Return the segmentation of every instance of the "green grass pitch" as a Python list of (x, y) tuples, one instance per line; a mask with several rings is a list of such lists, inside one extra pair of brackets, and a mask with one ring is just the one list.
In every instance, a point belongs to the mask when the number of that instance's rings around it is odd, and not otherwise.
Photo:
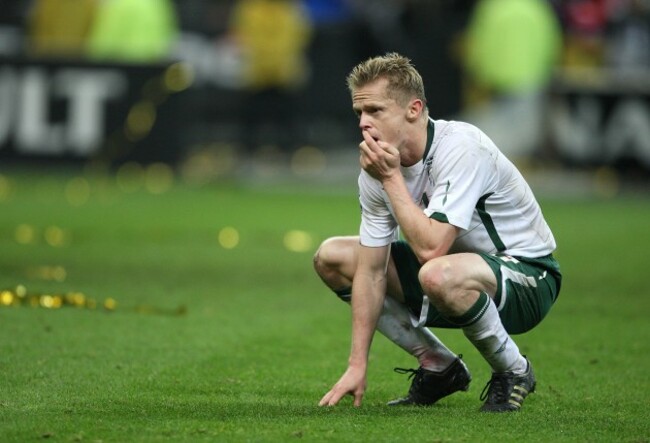
[[(438, 331), (442, 339), (465, 358), (474, 376), (469, 392), (452, 395), (430, 408), (389, 409), (384, 402), (407, 392), (409, 381), (391, 370), (396, 366), (411, 367), (415, 361), (380, 336), (375, 338), (364, 405), (355, 409), (348, 398), (335, 408), (319, 408), (316, 403), (344, 371), (349, 348), (350, 316), (348, 308), (324, 288), (311, 269), (311, 257), (319, 242), (331, 235), (357, 233), (358, 207), (354, 182), (331, 189), (319, 186), (259, 186), (225, 183), (197, 187), (178, 182), (172, 187), (128, 180), (119, 186), (112, 176), (83, 177), (72, 173), (9, 171), (0, 173), (0, 290), (4, 290), (0, 310), (0, 442), (253, 441), (358, 441), (469, 442), (491, 441), (650, 442), (650, 292), (648, 288), (650, 233), (650, 201), (647, 196), (604, 199), (542, 197), (544, 211), (559, 244), (557, 253), (565, 278), (558, 304), (537, 329), (516, 339), (535, 366), (539, 386), (519, 413), (504, 415), (479, 414), (479, 395), (489, 376), (489, 369), (459, 331)], [(65, 294), (83, 293), (85, 303), (76, 307)], [(18, 304), (18, 286), (27, 290)]]

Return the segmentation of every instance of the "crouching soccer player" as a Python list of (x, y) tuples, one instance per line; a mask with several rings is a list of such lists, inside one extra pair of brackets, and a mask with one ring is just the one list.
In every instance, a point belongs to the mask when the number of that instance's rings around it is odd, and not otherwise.
[(408, 59), (396, 53), (364, 60), (346, 78), (361, 131), (359, 190), (361, 217), (359, 236), (336, 237), (325, 240), (313, 258), (315, 270), (328, 287), (352, 307), (352, 343), (347, 370), (320, 402), (320, 406), (337, 404), (344, 395), (353, 395), (355, 405), (360, 407), (366, 386), (366, 372), (372, 339), (376, 329), (419, 361), (418, 370), (400, 370), (414, 375), (408, 394), (388, 405), (430, 405), (454, 392), (467, 390), (472, 377), (464, 362), (435, 336), (429, 327), (460, 328), (493, 370), (483, 395), (481, 411), (514, 411), (520, 409), (526, 396), (535, 390), (536, 381), (531, 362), (521, 354), (511, 335), (529, 331), (545, 317), (558, 295), (562, 278), (552, 253), (557, 245), (532, 191), (518, 170), (480, 129), (466, 123), (431, 119), (428, 114), (422, 78)]

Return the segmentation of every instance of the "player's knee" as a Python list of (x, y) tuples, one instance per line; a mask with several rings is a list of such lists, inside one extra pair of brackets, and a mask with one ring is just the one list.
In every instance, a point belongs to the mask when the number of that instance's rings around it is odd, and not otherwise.
[(328, 247), (327, 243), (329, 239), (323, 242), (318, 248), (315, 253), (313, 257), (313, 266), (316, 272), (321, 276), (328, 266), (328, 260), (329, 254)]
[(355, 241), (353, 237), (333, 237), (326, 240), (320, 245), (313, 258), (313, 265), (316, 272), (326, 285), (333, 290), (338, 290), (351, 287), (356, 265), (356, 256), (354, 247)]
[(339, 256), (336, 245), (336, 238), (329, 238), (323, 241), (313, 256), (313, 265), (316, 272), (320, 277), (326, 280), (330, 276), (335, 273), (340, 265), (337, 258)]
[(418, 276), (420, 284), (422, 288), (429, 298), (439, 302), (444, 303), (451, 293), (450, 289), (451, 283), (451, 277), (452, 273), (451, 264), (446, 260), (438, 259), (431, 260), (423, 265), (420, 270)]
[(326, 239), (319, 247), (313, 257), (313, 265), (316, 272), (323, 281), (334, 293), (338, 298), (347, 303), (351, 302), (351, 284), (344, 279), (341, 274), (339, 269), (341, 265), (340, 260), (340, 255), (335, 239)]

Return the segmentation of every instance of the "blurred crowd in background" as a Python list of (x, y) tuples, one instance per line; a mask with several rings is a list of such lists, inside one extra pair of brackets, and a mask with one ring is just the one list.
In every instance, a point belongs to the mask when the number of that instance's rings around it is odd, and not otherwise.
[(268, 145), (282, 152), (292, 152), (307, 144), (326, 149), (331, 146), (356, 145), (357, 133), (344, 78), (355, 63), (372, 56), (395, 50), (411, 58), (423, 76), (432, 117), (468, 120), (482, 127), (513, 158), (548, 155), (549, 148), (547, 133), (548, 95), (559, 79), (575, 78), (560, 73), (581, 73), (573, 86), (612, 80), (618, 71), (642, 80), (650, 78), (650, 0), (30, 0), (3, 0), (0, 9), (0, 57), (69, 60), (124, 64), (139, 64), (183, 62), (192, 70), (192, 86), (184, 94), (183, 145), (188, 147), (211, 142), (227, 143), (248, 154)]
[[(304, 57), (315, 34), (336, 27), (347, 40), (341, 41), (340, 52), (353, 52), (353, 59), (389, 50), (409, 52), (423, 28), (434, 27), (451, 32), (447, 36), (450, 41), (474, 32), (492, 34), (482, 36), (502, 40), (498, 45), (503, 51), (510, 44), (526, 45), (530, 38), (540, 38), (535, 27), (548, 25), (546, 39), (564, 40), (559, 58), (548, 60), (571, 66), (608, 66), (618, 68), (650, 68), (650, 0), (303, 0), (4, 0), (0, 11), (1, 53), (51, 57), (71, 57), (145, 62), (182, 56), (183, 43), (193, 36), (207, 37), (217, 49), (225, 37), (241, 51), (250, 51), (251, 63), (258, 64), (252, 83), (294, 82), (305, 75)], [(268, 58), (286, 62), (285, 74), (265, 72), (263, 66), (273, 65)], [(505, 26), (500, 33), (489, 27), (497, 23)], [(458, 59), (459, 63), (472, 65), (470, 59)], [(445, 47), (451, 52), (459, 48)], [(500, 52), (493, 47), (493, 56)], [(550, 12), (554, 18), (543, 17)]]

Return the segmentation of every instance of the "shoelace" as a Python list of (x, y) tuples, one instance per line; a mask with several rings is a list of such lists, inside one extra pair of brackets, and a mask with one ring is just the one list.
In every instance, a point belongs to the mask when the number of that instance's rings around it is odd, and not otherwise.
[(420, 372), (420, 369), (405, 368), (395, 367), (394, 370), (396, 373), (403, 374), (411, 374), (408, 376), (408, 380), (410, 380)]
[[(417, 369), (395, 367), (394, 370), (397, 373), (401, 374), (405, 374), (410, 373), (410, 374), (408, 378), (410, 381), (415, 375), (424, 371), (425, 370), (421, 367)], [(442, 373), (446, 373), (455, 363), (454, 361), (452, 364), (449, 368), (445, 369)], [(463, 358), (463, 354), (458, 354), (458, 359), (462, 359)]]
[(494, 374), (490, 380), (486, 384), (480, 396), (480, 400), (484, 401), (493, 394), (498, 398), (490, 400), (494, 401), (501, 402), (506, 400), (505, 395), (501, 398), (502, 394), (508, 394), (504, 388), (507, 383), (507, 377), (500, 374)]

